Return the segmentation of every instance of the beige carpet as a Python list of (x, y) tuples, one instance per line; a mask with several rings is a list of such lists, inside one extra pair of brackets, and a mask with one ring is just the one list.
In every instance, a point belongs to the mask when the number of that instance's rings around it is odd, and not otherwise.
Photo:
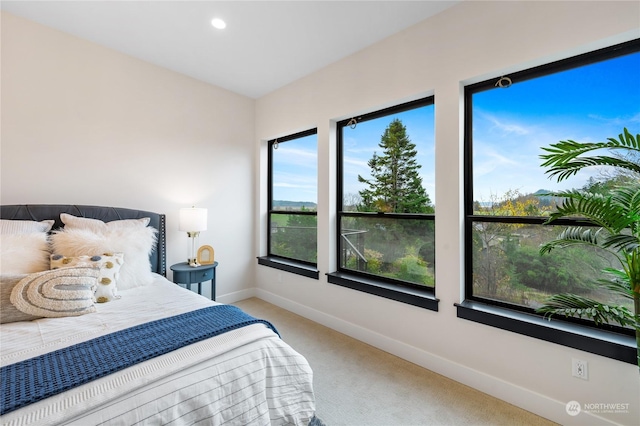
[(268, 320), (276, 327), (285, 341), (307, 358), (314, 372), (314, 389), (316, 396), (317, 415), (329, 426), (390, 425), (550, 425), (556, 424), (545, 419), (411, 363), (314, 322), (256, 298), (250, 298), (234, 304), (251, 315)]

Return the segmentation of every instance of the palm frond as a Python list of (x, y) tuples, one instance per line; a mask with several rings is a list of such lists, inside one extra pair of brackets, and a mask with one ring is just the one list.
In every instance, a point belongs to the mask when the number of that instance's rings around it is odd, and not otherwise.
[(550, 297), (541, 308), (536, 311), (549, 318), (554, 315), (562, 315), (566, 317), (585, 318), (592, 320), (598, 325), (612, 323), (617, 323), (623, 326), (630, 326), (639, 327), (636, 316), (624, 306), (613, 306), (601, 303), (592, 299), (572, 294), (557, 294)]
[(589, 227), (576, 226), (572, 227), (568, 227), (561, 232), (556, 239), (548, 242), (541, 246), (540, 250), (540, 254), (550, 253), (554, 248), (563, 248), (578, 245), (587, 245), (596, 247), (600, 247), (600, 243), (601, 239), (600, 234), (602, 232), (602, 228), (595, 228)]
[[(616, 233), (637, 223), (637, 217), (638, 213), (634, 211), (630, 211), (629, 206), (623, 203), (626, 199), (624, 194), (617, 194), (620, 196), (614, 200), (613, 195), (603, 196), (605, 195), (576, 190), (553, 192), (551, 195), (563, 198), (561, 205), (556, 207), (556, 211), (552, 212), (545, 223), (546, 225), (559, 218), (570, 216), (580, 216), (585, 218), (595, 225), (605, 228), (611, 232)], [(618, 193), (617, 189), (611, 193)]]
[(558, 182), (566, 179), (586, 167), (597, 166), (611, 166), (631, 171), (640, 174), (640, 164), (625, 159), (612, 156), (595, 156), (579, 157), (582, 155), (589, 152), (601, 149), (636, 151), (640, 152), (640, 133), (634, 136), (625, 128), (623, 133), (619, 135), (618, 139), (608, 138), (607, 142), (589, 143), (581, 143), (570, 140), (558, 142), (542, 149), (549, 153), (540, 155), (540, 159), (545, 160), (542, 164), (542, 167), (547, 167), (546, 173), (551, 177), (556, 177)]
[(603, 248), (609, 248), (613, 249), (617, 251), (630, 252), (636, 250), (640, 247), (640, 238), (634, 235), (617, 234), (613, 235), (610, 235), (603, 239), (602, 244), (601, 242)]
[(624, 128), (622, 133), (618, 135), (618, 139), (611, 138), (607, 138), (608, 141), (613, 144), (620, 147), (626, 147), (632, 150), (636, 150), (640, 151), (640, 134), (633, 135), (627, 128)]
[(558, 182), (562, 181), (576, 174), (581, 170), (587, 167), (594, 166), (611, 166), (631, 171), (632, 172), (640, 174), (640, 166), (632, 161), (609, 156), (595, 156), (591, 157), (587, 157), (577, 158), (569, 163), (553, 167), (550, 168), (546, 173), (551, 177), (556, 177)]
[(602, 271), (612, 277), (608, 279), (603, 278), (596, 281), (603, 287), (628, 299), (633, 299), (633, 290), (632, 292), (629, 276), (624, 271), (611, 268), (606, 268)]
[(612, 191), (611, 196), (612, 202), (620, 206), (624, 207), (629, 215), (630, 225), (633, 234), (636, 235), (640, 232), (640, 207), (640, 181), (638, 184), (619, 187)]

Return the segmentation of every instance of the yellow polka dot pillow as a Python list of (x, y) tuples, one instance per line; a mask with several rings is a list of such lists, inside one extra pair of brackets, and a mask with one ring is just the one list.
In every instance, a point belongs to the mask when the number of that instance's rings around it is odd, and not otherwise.
[(51, 269), (55, 269), (75, 267), (88, 267), (99, 268), (99, 274), (96, 287), (94, 290), (94, 300), (99, 303), (104, 303), (121, 298), (118, 294), (117, 285), (120, 269), (124, 262), (124, 253), (104, 253), (106, 254), (92, 256), (86, 255), (70, 257), (57, 254), (51, 254), (50, 259), (50, 265)]

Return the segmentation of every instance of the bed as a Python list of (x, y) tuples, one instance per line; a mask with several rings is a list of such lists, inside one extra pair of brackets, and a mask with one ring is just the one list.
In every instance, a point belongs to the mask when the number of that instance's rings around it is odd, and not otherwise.
[(217, 303), (166, 280), (166, 235), (164, 215), (146, 211), (111, 207), (68, 205), (0, 205), (0, 264), (2, 296), (0, 335), (0, 365), (2, 369), (1, 424), (6, 425), (48, 424), (99, 425), (167, 424), (238, 425), (322, 424), (315, 416), (315, 402), (312, 385), (312, 371), (306, 359), (285, 343), (271, 323), (250, 316), (233, 306)]

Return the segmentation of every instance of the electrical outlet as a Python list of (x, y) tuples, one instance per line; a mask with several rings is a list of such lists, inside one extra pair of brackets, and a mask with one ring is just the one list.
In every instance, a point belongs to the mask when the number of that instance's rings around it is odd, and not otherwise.
[(580, 378), (584, 380), (588, 380), (588, 365), (587, 361), (573, 358), (572, 361), (572, 376)]

